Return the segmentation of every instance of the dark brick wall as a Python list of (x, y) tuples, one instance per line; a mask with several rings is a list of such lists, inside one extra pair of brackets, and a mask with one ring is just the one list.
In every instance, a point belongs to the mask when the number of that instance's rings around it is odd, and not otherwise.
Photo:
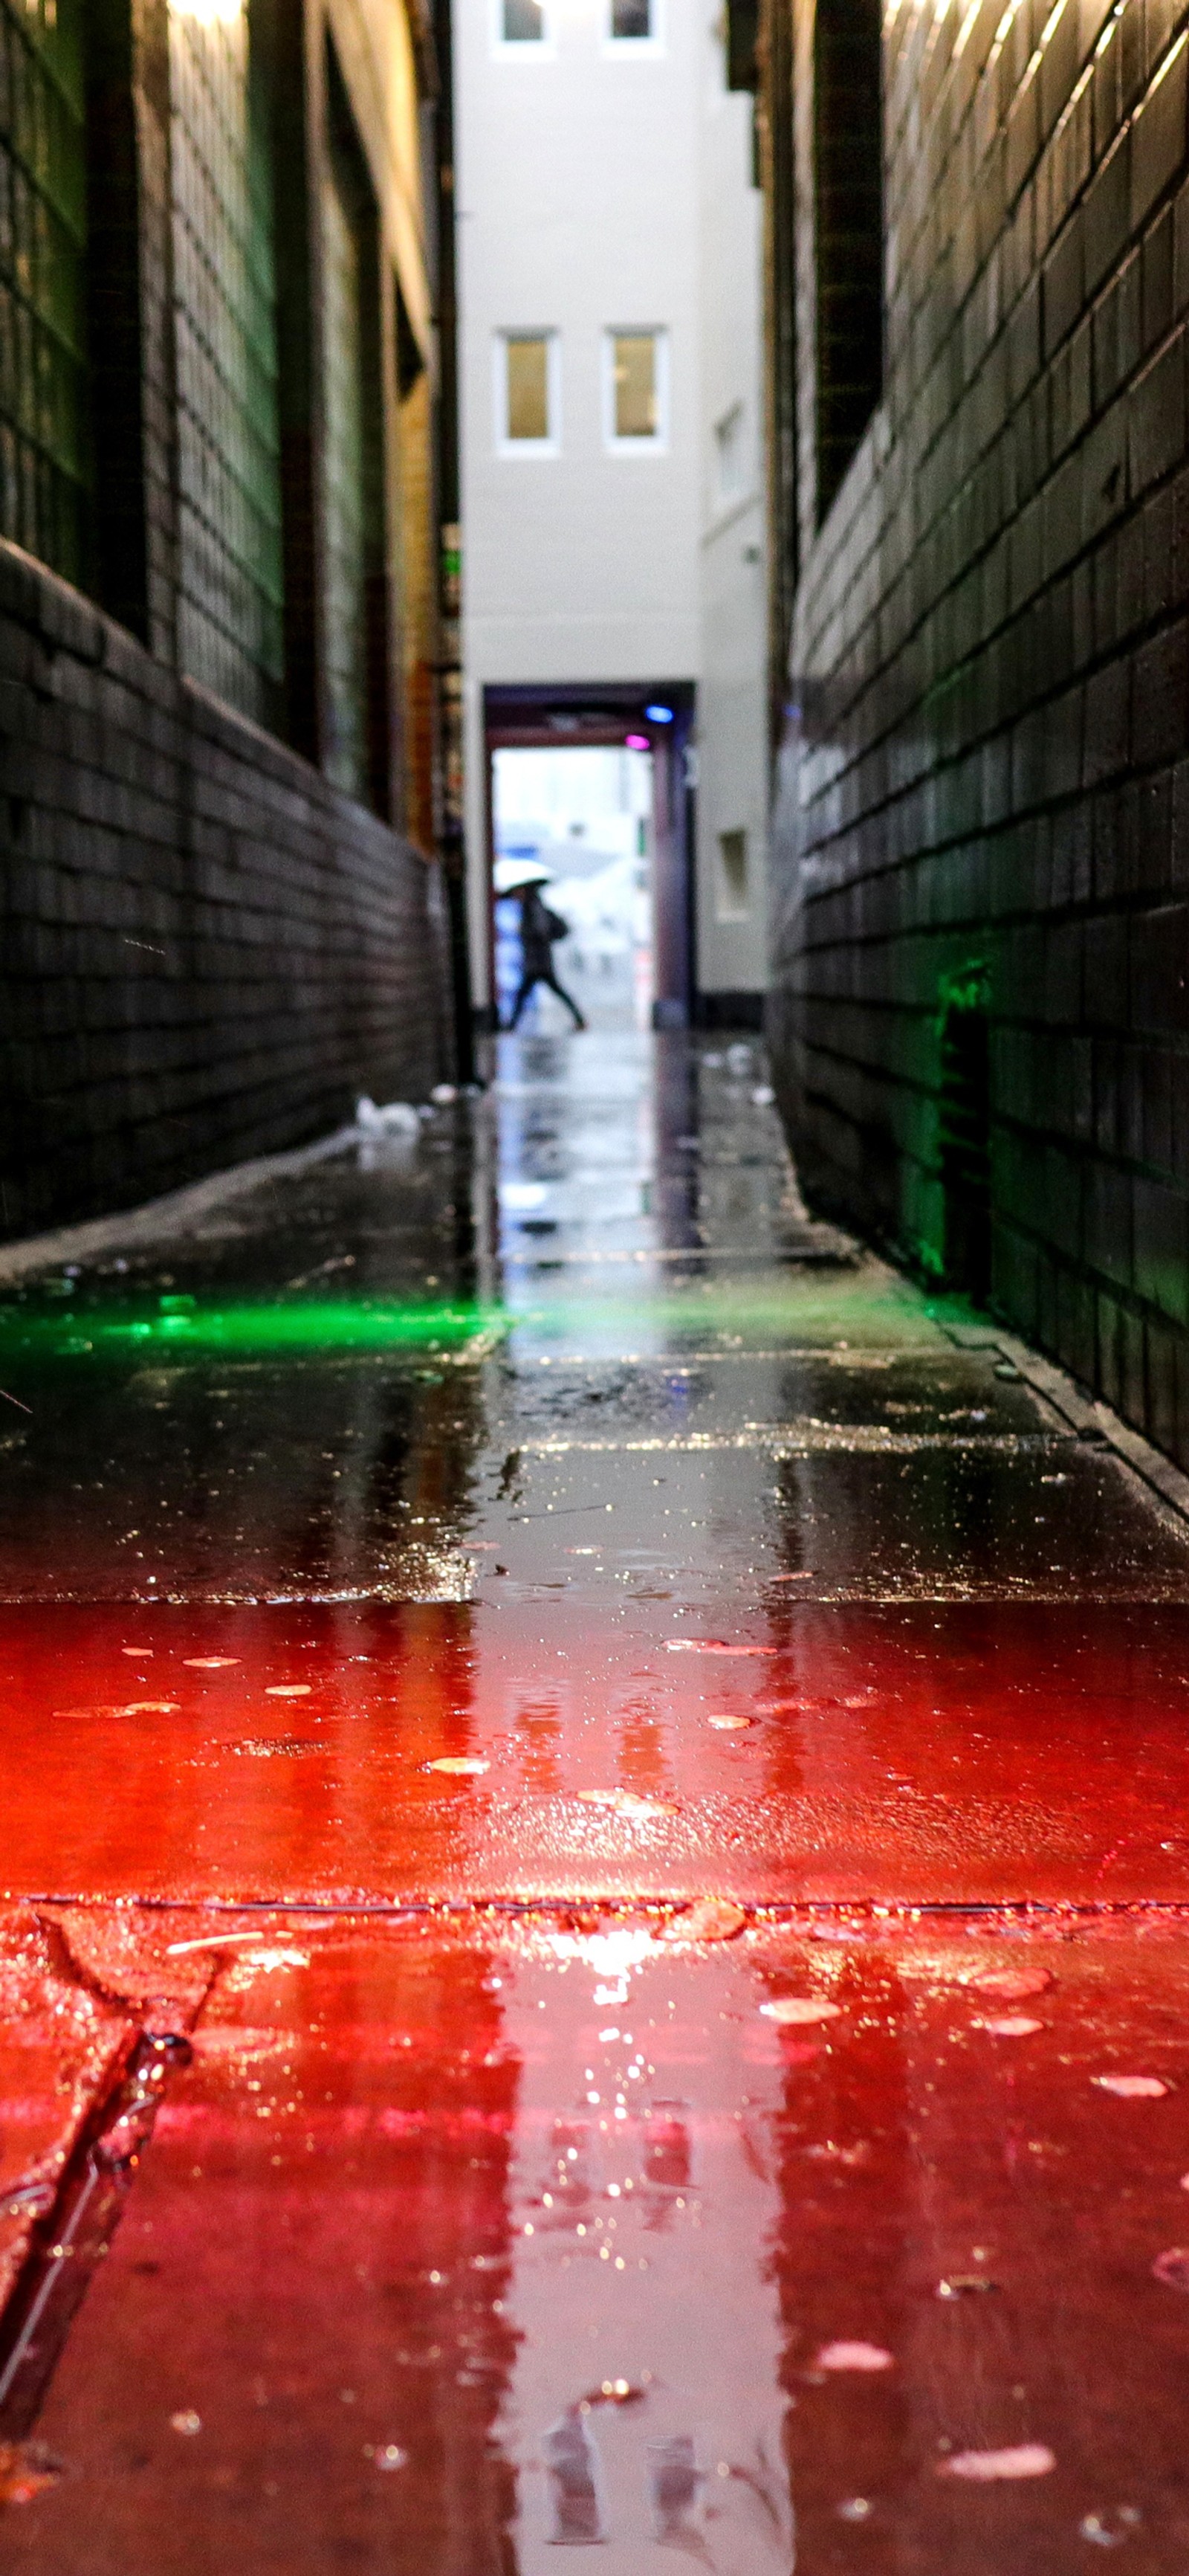
[(236, 1159), (300, 1143), (344, 1119), (361, 1089), (380, 1099), (422, 1096), (448, 1066), (440, 876), (390, 829), (339, 794), (304, 761), (153, 660), (133, 638), (15, 548), (0, 543), (0, 828), (4, 849), (0, 992), (0, 1231), (7, 1236), (139, 1201)]
[[(1185, 15), (1166, 0), (998, 0), (919, 12), (904, 1), (885, 18), (886, 393), (822, 528), (816, 527), (814, 381), (803, 355), (797, 397), (801, 558), (777, 814), (772, 1033), (780, 1093), (808, 1191), (937, 1277), (947, 1260), (941, 1124), (941, 995), (979, 967), (989, 1009), (992, 1291), (998, 1309), (1189, 1465), (1189, 210)], [(812, 0), (771, 0), (792, 7), (796, 104), (769, 102), (792, 123), (798, 165), (797, 347), (813, 351)]]

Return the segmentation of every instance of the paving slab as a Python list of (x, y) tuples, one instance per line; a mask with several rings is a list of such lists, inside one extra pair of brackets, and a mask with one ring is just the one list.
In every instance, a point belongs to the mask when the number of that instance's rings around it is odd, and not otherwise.
[(720, 1597), (695, 1620), (674, 1618), (656, 1567), (632, 1568), (629, 1581), (572, 1603), (542, 1582), (508, 1587), (499, 1610), (430, 1605), (0, 1612), (0, 1677), (12, 1771), (0, 1823), (0, 1886), (46, 1898), (358, 1902), (700, 1894), (709, 1883), (746, 1901), (1050, 1902), (1189, 1900), (1189, 1607), (1179, 1602), (787, 1601), (745, 1617)]

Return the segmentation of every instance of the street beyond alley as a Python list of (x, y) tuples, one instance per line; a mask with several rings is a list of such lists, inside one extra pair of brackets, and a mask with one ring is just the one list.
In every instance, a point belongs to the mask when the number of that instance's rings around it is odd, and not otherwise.
[(160, 1221), (133, 1221), (0, 1286), (0, 1655), (7, 1737), (0, 1918), (0, 2565), (41, 2575), (542, 2576), (565, 2547), (599, 2546), (608, 2576), (690, 2561), (725, 2576), (1067, 2576), (1112, 2546), (1146, 2576), (1189, 2566), (1189, 1524), (1140, 1445), (989, 1321), (926, 1295), (801, 1207), (757, 1046), (676, 1036), (502, 1039), (487, 1095), (391, 1122)]

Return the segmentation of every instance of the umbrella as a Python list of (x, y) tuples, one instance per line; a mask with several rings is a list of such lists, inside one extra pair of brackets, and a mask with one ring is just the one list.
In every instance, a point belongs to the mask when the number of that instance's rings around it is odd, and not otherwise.
[(550, 881), (550, 872), (538, 859), (505, 854), (495, 861), (493, 876), (494, 889), (497, 896), (504, 896), (527, 886)]

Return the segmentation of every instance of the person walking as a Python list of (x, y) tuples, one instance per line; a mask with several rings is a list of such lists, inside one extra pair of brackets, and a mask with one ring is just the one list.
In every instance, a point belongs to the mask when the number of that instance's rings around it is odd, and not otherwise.
[(528, 999), (538, 984), (543, 984), (556, 993), (571, 1013), (576, 1029), (586, 1029), (587, 1022), (579, 1007), (559, 980), (553, 964), (553, 947), (556, 942), (568, 935), (568, 924), (544, 902), (539, 882), (528, 882), (521, 887), (507, 889), (520, 895), (521, 914), (520, 931), (522, 952), (521, 979), (507, 1026), (511, 1031), (516, 1028)]

